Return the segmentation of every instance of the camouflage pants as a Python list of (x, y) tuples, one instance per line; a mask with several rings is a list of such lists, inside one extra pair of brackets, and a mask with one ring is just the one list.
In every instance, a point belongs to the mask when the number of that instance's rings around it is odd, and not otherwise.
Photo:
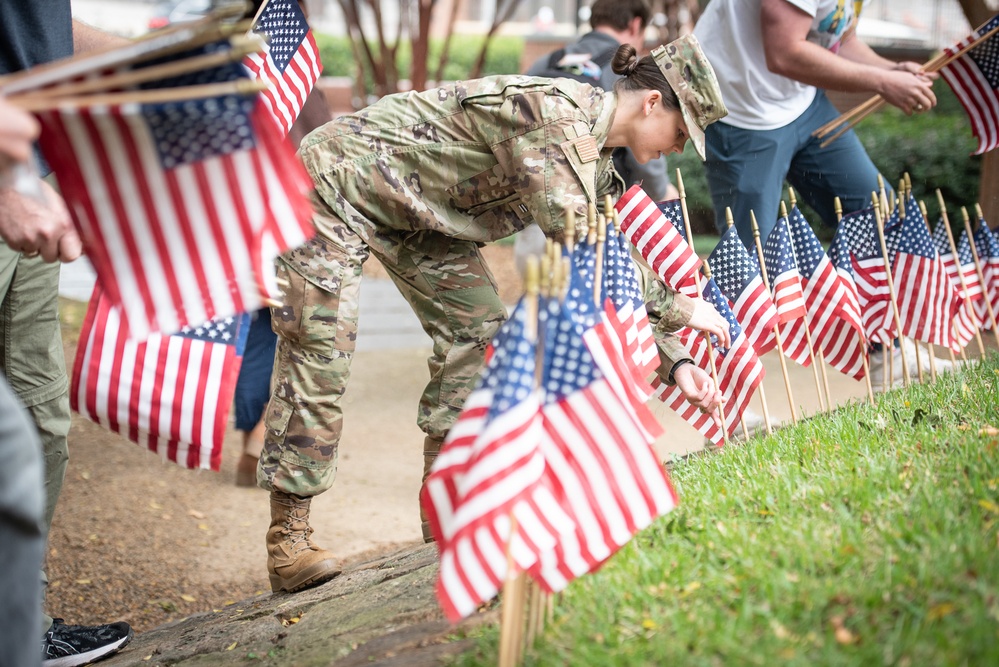
[(475, 244), (433, 232), (361, 231), (364, 238), (356, 232), (357, 220), (352, 225), (329, 215), (329, 209), (317, 219), (318, 236), (304, 246), (285, 254), (278, 262), (278, 278), (285, 283), (282, 308), (272, 309), (272, 325), (279, 338), (274, 365), (270, 402), (265, 413), (266, 440), (258, 471), (258, 483), (264, 488), (311, 497), (328, 489), (334, 481), (343, 416), (341, 402), (347, 385), (356, 338), (362, 264), (371, 252), (380, 260), (421, 321), (434, 346), (429, 362), (431, 378), (419, 403), (418, 424), (431, 440), (441, 440), (457, 417), (478, 376), (487, 345), (506, 316), (497, 294), (496, 285)]

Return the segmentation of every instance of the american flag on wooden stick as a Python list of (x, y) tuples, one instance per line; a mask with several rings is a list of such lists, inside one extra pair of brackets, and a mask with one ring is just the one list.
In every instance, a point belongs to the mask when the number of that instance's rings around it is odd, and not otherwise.
[[(976, 270), (967, 234), (963, 230), (956, 243), (957, 255), (952, 252), (944, 220), (940, 219), (932, 235), (934, 245), (949, 277), (952, 285), (958, 292), (962, 304), (954, 321), (954, 332), (960, 347), (967, 345), (974, 337), (976, 331), (981, 328), (986, 319), (983, 302), (984, 296), (981, 283)], [(982, 307), (982, 312), (978, 313), (978, 306)], [(969, 301), (972, 305), (970, 310), (967, 305)]]
[(843, 216), (837, 229), (830, 255), (837, 267), (848, 270), (856, 287), (865, 333), (870, 340), (889, 344), (896, 335), (884, 258), (878, 235), (874, 208), (868, 208)]
[[(978, 146), (973, 154), (982, 154), (999, 146), (999, 40), (993, 35), (941, 69), (940, 73), (950, 86), (965, 109), (970, 120), (973, 132), (978, 141)], [(999, 26), (999, 14), (975, 32), (944, 52), (949, 55), (956, 53)]]
[(247, 56), (244, 62), (254, 77), (268, 83), (268, 89), (262, 94), (265, 104), (285, 134), (289, 132), (322, 72), (322, 66), (316, 42), (298, 0), (267, 0), (253, 26), (253, 31), (266, 37), (268, 47), (261, 53), (255, 53)]
[[(978, 229), (973, 233), (976, 250), (978, 254), (984, 280), (983, 291), (988, 297), (994, 313), (999, 313), (999, 243), (984, 219), (980, 219)], [(975, 304), (981, 321), (987, 324), (987, 329), (991, 329), (991, 322), (983, 299)]]
[(614, 389), (596, 359), (613, 355), (613, 350), (597, 350), (607, 339), (580, 334), (581, 326), (566, 307), (553, 300), (546, 328), (542, 450), (549, 469), (552, 489), (575, 524), (575, 530), (561, 535), (555, 549), (544, 553), (531, 573), (548, 591), (559, 591), (577, 576), (595, 569), (654, 519), (674, 509), (678, 498), (631, 407)]
[(956, 317), (961, 306), (960, 296), (954, 288), (943, 264), (939, 259), (929, 231), (922, 217), (908, 215), (900, 221), (897, 248), (893, 269), (893, 278), (900, 318), (901, 335), (958, 350), (959, 346), (952, 333), (952, 322)]
[(748, 253), (734, 226), (727, 229), (709, 256), (714, 282), (728, 301), (728, 307), (732, 310), (749, 342), (760, 356), (777, 346), (774, 330), (779, 320), (779, 315), (763, 281), (758, 260), (754, 253)]
[[(798, 267), (786, 216), (779, 219), (763, 245), (763, 255), (773, 299), (778, 312), (780, 324), (785, 324), (781, 341), (784, 354), (794, 361), (804, 366), (810, 365), (811, 359), (804, 331), (806, 309), (801, 274)], [(787, 335), (795, 329), (801, 330), (802, 335)]]
[[(795, 254), (804, 287), (804, 296), (807, 312), (805, 320), (812, 335), (813, 343), (823, 354), (827, 362), (837, 370), (858, 380), (863, 379), (863, 356), (867, 352), (855, 289), (852, 284), (841, 277), (807, 221), (795, 205), (789, 214), (788, 221)], [(793, 347), (804, 335), (804, 330), (795, 323), (788, 327), (785, 333)]]
[[(260, 309), (278, 291), (273, 282), (273, 259), (287, 248), (299, 245), (312, 236), (311, 206), (306, 196), (312, 182), (258, 99), (237, 95), (225, 96), (158, 104), (69, 107), (42, 113), (42, 150), (54, 170), (107, 298), (122, 306), (122, 317), (130, 336), (140, 341), (153, 332), (171, 332), (212, 319)], [(220, 74), (220, 78), (246, 77), (237, 63)]]
[(455, 621), (473, 612), (481, 603), (495, 596), (509, 573), (511, 563), (515, 571), (527, 571), (536, 564), (539, 553), (555, 550), (556, 535), (575, 529), (546, 480), (550, 474), (540, 448), (541, 434), (540, 396), (534, 385), (537, 344), (536, 335), (529, 331), (529, 312), (522, 300), (504, 326), (503, 335), (499, 336), (490, 363), (450, 432), (422, 490), (421, 500), (440, 551), (440, 569), (436, 594), (447, 617)]
[(169, 336), (153, 334), (143, 342), (131, 341), (124, 329), (120, 309), (112, 305), (98, 285), (92, 295), (81, 331), (73, 369), (70, 400), (73, 409), (99, 424), (186, 468), (219, 469), (224, 436), (249, 325), (247, 314), (210, 321)]
[[(718, 341), (712, 336), (719, 388), (726, 400), (723, 406), (726, 429), (731, 433), (739, 422), (753, 394), (765, 375), (764, 368), (729, 304), (713, 277), (704, 281), (702, 295), (728, 322), (732, 345), (726, 349), (718, 347)], [(722, 444), (724, 437), (719, 424), (688, 402), (678, 388), (661, 382), (658, 377), (653, 381), (659, 398), (716, 445)], [(710, 373), (710, 368), (704, 336), (689, 329), (685, 329), (679, 334), (696, 364)]]
[(689, 296), (697, 296), (695, 274), (701, 262), (671, 221), (666, 218), (659, 207), (638, 185), (633, 185), (614, 205), (618, 213), (621, 230), (657, 274), (673, 289)]

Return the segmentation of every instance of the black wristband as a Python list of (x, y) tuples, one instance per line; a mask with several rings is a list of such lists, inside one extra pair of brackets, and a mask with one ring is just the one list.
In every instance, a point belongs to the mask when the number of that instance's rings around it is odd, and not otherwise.
[(676, 383), (675, 382), (674, 375), (678, 368), (685, 364), (693, 363), (693, 359), (681, 359), (673, 364), (667, 376), (668, 383), (672, 385)]

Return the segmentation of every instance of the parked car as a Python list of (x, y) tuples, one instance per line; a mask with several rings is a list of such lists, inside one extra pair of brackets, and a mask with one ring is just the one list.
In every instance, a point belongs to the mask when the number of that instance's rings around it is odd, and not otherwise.
[(155, 7), (148, 23), (149, 30), (161, 28), (169, 24), (200, 19), (208, 13), (213, 7), (213, 0), (170, 0)]

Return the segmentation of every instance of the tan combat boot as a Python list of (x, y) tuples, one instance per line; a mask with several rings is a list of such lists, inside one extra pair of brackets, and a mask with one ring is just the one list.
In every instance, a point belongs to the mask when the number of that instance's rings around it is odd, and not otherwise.
[[(430, 473), (431, 468), (439, 453), (444, 439), (428, 436), (425, 438), (424, 453), (424, 463), (423, 476), (421, 482), (421, 495), (422, 493), (422, 483), (425, 483)], [(427, 515), (421, 501), (420, 506), (420, 515), (423, 538), (425, 543), (433, 542), (434, 540)]]
[(340, 564), (333, 554), (311, 542), (310, 537), (313, 531), (309, 525), (309, 511), (311, 499), (275, 491), (270, 493), (271, 524), (266, 537), (266, 544), (268, 556), (267, 564), (272, 591), (292, 592), (330, 580), (341, 572)]

